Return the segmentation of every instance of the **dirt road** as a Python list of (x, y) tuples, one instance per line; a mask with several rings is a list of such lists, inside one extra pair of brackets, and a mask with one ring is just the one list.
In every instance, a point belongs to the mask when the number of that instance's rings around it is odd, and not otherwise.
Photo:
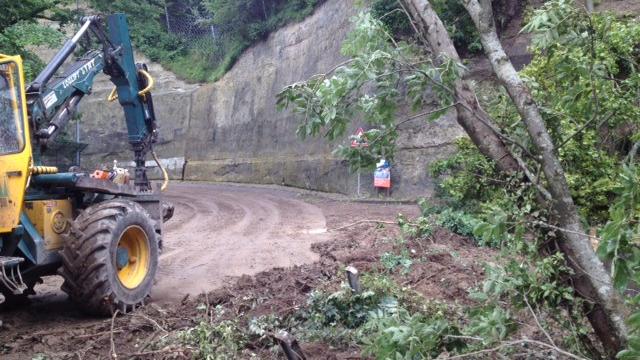
[[(165, 226), (164, 251), (161, 257), (157, 283), (152, 292), (151, 305), (140, 310), (153, 312), (162, 307), (162, 316), (180, 320), (179, 328), (195, 325), (184, 312), (196, 316), (197, 295), (204, 291), (231, 289), (238, 294), (240, 302), (246, 294), (248, 303), (258, 298), (262, 308), (292, 309), (303, 301), (312, 285), (337, 273), (337, 262), (355, 264), (365, 269), (378, 262), (374, 246), (378, 240), (389, 247), (386, 236), (395, 236), (396, 227), (385, 228), (371, 223), (359, 224), (360, 219), (393, 221), (399, 212), (413, 217), (419, 213), (416, 205), (391, 205), (355, 203), (288, 188), (209, 184), (201, 183), (188, 184), (172, 183), (166, 197), (176, 205), (175, 217)], [(137, 352), (139, 330), (126, 330), (110, 339), (111, 320), (87, 317), (59, 290), (62, 280), (58, 277), (46, 277), (44, 284), (36, 286), (37, 294), (27, 306), (6, 312), (0, 312), (0, 359), (23, 359), (46, 353), (51, 359), (110, 359), (110, 341), (115, 341), (120, 352)], [(187, 294), (193, 295), (188, 302), (179, 301)], [(116, 320), (123, 321), (139, 318), (134, 316)], [(305, 266), (290, 268), (301, 263)]]
[(229, 185), (197, 184), (173, 184), (167, 194), (167, 199), (175, 204), (175, 216), (166, 224), (164, 240), (165, 247), (160, 259), (160, 269), (152, 295), (154, 301), (165, 302), (180, 299), (188, 293), (195, 295), (220, 286), (231, 276), (250, 275), (275, 267), (286, 267), (317, 261), (318, 255), (311, 251), (311, 244), (328, 239), (324, 214), (321, 209), (300, 199), (296, 192), (279, 189)]

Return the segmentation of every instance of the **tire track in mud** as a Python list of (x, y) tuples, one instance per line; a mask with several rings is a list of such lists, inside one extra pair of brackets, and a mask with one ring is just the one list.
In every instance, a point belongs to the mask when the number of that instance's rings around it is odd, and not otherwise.
[(215, 184), (171, 184), (166, 196), (175, 206), (175, 215), (165, 226), (164, 251), (160, 258), (160, 265), (152, 295), (154, 301), (169, 302), (181, 299), (187, 294), (196, 295), (223, 285), (230, 277), (253, 274), (276, 267), (285, 267), (318, 261), (318, 255), (311, 251), (311, 244), (327, 240), (329, 236), (322, 231), (327, 225), (322, 209), (297, 199), (295, 192), (278, 189)]

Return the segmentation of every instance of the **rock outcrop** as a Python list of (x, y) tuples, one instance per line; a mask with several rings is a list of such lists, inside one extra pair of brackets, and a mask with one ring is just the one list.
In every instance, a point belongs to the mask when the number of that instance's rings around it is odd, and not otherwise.
[[(166, 160), (174, 178), (288, 185), (316, 190), (356, 194), (357, 175), (350, 172), (346, 163), (331, 153), (336, 145), (321, 139), (300, 139), (294, 134), (300, 120), (290, 113), (275, 111), (275, 96), (284, 86), (330, 69), (345, 59), (340, 54), (341, 44), (351, 27), (350, 18), (358, 11), (353, 0), (328, 0), (302, 23), (290, 25), (270, 35), (267, 40), (247, 50), (228, 73), (216, 83), (196, 86), (183, 83), (156, 66), (151, 71), (159, 77), (154, 99), (161, 137), (156, 149), (160, 157)], [(446, 116), (434, 123), (412, 122), (403, 128), (399, 142), (399, 150), (392, 168), (393, 197), (412, 198), (431, 195), (434, 188), (433, 180), (427, 174), (427, 164), (450, 154), (455, 148), (453, 142), (463, 134), (452, 116)], [(110, 87), (106, 81), (95, 88), (97, 94), (81, 105), (82, 123), (81, 141), (88, 143), (83, 159), (88, 167), (111, 163), (113, 159), (130, 160), (121, 110), (117, 104), (106, 104), (104, 99)], [(361, 176), (363, 193), (375, 194), (370, 172)]]

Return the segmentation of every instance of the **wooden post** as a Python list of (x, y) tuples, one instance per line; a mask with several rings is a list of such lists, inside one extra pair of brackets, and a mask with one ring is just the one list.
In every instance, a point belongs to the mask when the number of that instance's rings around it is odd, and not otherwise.
[(355, 267), (351, 266), (350, 266), (345, 269), (346, 271), (348, 282), (351, 288), (351, 290), (355, 293), (359, 293), (362, 291), (361, 286), (359, 279), (359, 276), (358, 271)]

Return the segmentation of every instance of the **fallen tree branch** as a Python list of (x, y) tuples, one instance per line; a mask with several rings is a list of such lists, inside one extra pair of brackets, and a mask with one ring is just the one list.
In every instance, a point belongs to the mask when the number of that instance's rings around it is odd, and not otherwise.
[[(457, 121), (469, 136), (482, 154), (495, 161), (499, 169), (509, 174), (520, 172), (520, 164), (514, 159), (511, 149), (506, 145), (505, 141), (494, 132), (493, 126), (487, 126), (487, 122), (492, 124), (491, 119), (482, 119), (486, 121), (478, 121), (474, 115), (475, 110), (481, 110), (472, 89), (472, 84), (463, 77), (453, 82), (453, 88), (445, 87), (449, 93), (454, 94), (459, 103), (457, 107)], [(401, 0), (403, 7), (410, 16), (415, 28), (425, 39), (434, 54), (448, 58), (457, 63), (462, 63), (446, 28), (428, 0)], [(430, 82), (442, 88), (442, 84), (435, 80), (428, 74), (424, 74)], [(469, 107), (461, 106), (468, 103)]]
[(111, 356), (114, 360), (118, 358), (115, 347), (114, 334), (114, 327), (115, 319), (119, 312), (119, 310), (116, 310), (113, 315), (111, 321), (110, 337), (111, 351)]
[(551, 345), (556, 346), (556, 345), (549, 333), (546, 331), (540, 322), (535, 312), (530, 304), (527, 299), (527, 294), (525, 294), (522, 298), (526, 304), (534, 319), (534, 320), (539, 328), (544, 334), (549, 341)]
[(456, 106), (459, 104), (457, 102), (452, 104), (441, 107), (440, 108), (429, 111), (424, 112), (414, 115), (395, 124), (394, 128), (396, 128), (396, 129), (401, 125), (405, 123), (416, 119), (425, 116), (440, 112)]
[(530, 221), (532, 222), (528, 222), (533, 225), (537, 225), (555, 230), (562, 232), (570, 233), (587, 237), (592, 238), (601, 242), (602, 240), (601, 238), (594, 236), (591, 235), (584, 232), (576, 231), (571, 230), (566, 228), (560, 227), (553, 225), (540, 221)]
[(129, 353), (124, 355), (130, 358), (131, 357), (136, 357), (154, 355), (162, 353), (178, 353), (184, 356), (186, 355), (184, 353), (186, 349), (180, 347), (176, 348), (172, 346), (168, 346), (166, 347), (161, 349), (135, 353)]
[(102, 336), (113, 332), (115, 334), (124, 332), (124, 330), (118, 329), (117, 330), (109, 331), (104, 331), (92, 334), (87, 334), (75, 336), (76, 339), (85, 339)]
[(168, 331), (161, 326), (158, 322), (147, 316), (141, 313), (133, 313), (130, 315), (140, 317), (150, 322), (156, 327), (160, 330), (166, 333), (168, 333)]
[(567, 357), (578, 360), (587, 360), (587, 359), (577, 355), (573, 354), (561, 349), (556, 346), (545, 343), (540, 341), (528, 339), (523, 339), (519, 340), (502, 342), (500, 345), (493, 348), (480, 350), (472, 352), (448, 357), (447, 359), (461, 359), (466, 358), (473, 357), (477, 355), (490, 353), (494, 353), (504, 348), (519, 345), (526, 344), (530, 344), (535, 345), (549, 349)]
[(377, 223), (381, 224), (398, 225), (398, 223), (396, 222), (381, 220), (377, 220), (363, 219), (365, 220), (360, 220), (350, 224), (335, 228), (326, 230), (329, 231), (336, 231), (344, 229), (350, 227), (358, 225), (364, 223)]

